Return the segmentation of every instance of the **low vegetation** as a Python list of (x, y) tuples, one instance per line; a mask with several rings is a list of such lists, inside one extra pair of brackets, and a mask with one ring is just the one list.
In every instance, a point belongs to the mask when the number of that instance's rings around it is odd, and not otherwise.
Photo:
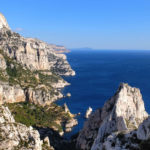
[(70, 119), (70, 115), (69, 114), (65, 112), (63, 108), (55, 104), (53, 104), (50, 106), (46, 106), (44, 107), (29, 103), (25, 102), (20, 102), (22, 103), (18, 103), (6, 104), (9, 108), (13, 115), (17, 123), (18, 122), (24, 124), (27, 126), (40, 127), (46, 127), (51, 128), (60, 132), (63, 130), (63, 123)]

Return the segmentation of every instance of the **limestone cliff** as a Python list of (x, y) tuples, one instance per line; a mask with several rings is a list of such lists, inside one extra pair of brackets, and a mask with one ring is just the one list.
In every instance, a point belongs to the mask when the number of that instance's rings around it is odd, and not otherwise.
[(24, 101), (26, 100), (25, 95), (23, 90), (19, 85), (11, 86), (7, 83), (5, 82), (0, 81), (0, 104), (8, 103), (12, 103)]
[(145, 119), (149, 116), (145, 110), (144, 103), (139, 89), (131, 87), (127, 84), (122, 83), (119, 87), (117, 92), (116, 92), (114, 96), (105, 103), (103, 108), (98, 110), (90, 116), (90, 117), (85, 124), (83, 129), (81, 130), (77, 139), (77, 147), (83, 150), (87, 149), (98, 150), (102, 150), (103, 148), (103, 144), (108, 135), (112, 134), (113, 132), (117, 132), (133, 130), (137, 129), (140, 123), (142, 123), (144, 119)]
[(16, 60), (13, 59), (9, 57), (1, 51), (0, 52), (0, 102), (1, 104), (6, 103), (12, 103), (16, 102), (27, 101), (32, 102), (36, 104), (45, 105), (50, 104), (59, 98), (62, 98), (63, 96), (59, 89), (69, 84), (65, 81), (59, 76), (52, 73), (49, 75), (39, 71), (32, 71), (27, 68), (28, 67), (23, 67), (22, 65), (17, 63)]
[(55, 72), (56, 74), (63, 75), (75, 75), (75, 73), (71, 68), (69, 64), (66, 59), (66, 55), (62, 54), (58, 54), (55, 50), (54, 46), (51, 45), (37, 39), (27, 38), (25, 38), (19, 35), (19, 34), (12, 31), (7, 28), (1, 28), (0, 31), (0, 49), (2, 49), (7, 55), (8, 56), (14, 59), (19, 63), (31, 70), (41, 70), (47, 72)]
[[(62, 92), (61, 94), (60, 89), (70, 84), (64, 81), (61, 75), (69, 76), (70, 75), (75, 75), (75, 72), (71, 68), (67, 60), (66, 55), (58, 53), (59, 49), (64, 52), (65, 47), (57, 46), (52, 44), (48, 44), (44, 42), (37, 39), (29, 38), (25, 38), (15, 32), (11, 31), (5, 18), (1, 13), (0, 16), (0, 102), (1, 104), (9, 102), (11, 103), (24, 101), (28, 101), (32, 102), (36, 104), (45, 105), (50, 104), (56, 100), (63, 97)], [(9, 97), (8, 95), (9, 92)]]
[(25, 38), (18, 34), (10, 30), (9, 26), (4, 16), (0, 13), (0, 49), (2, 49), (9, 57), (13, 58), (18, 62), (32, 70), (38, 70), (49, 71), (49, 72), (53, 71), (58, 74), (61, 75), (75, 75), (75, 73), (71, 68), (69, 64), (66, 59), (66, 55), (62, 54), (58, 54), (61, 52), (59, 51), (65, 51), (66, 49), (62, 46), (57, 46), (53, 44), (48, 44), (40, 40), (31, 38)]

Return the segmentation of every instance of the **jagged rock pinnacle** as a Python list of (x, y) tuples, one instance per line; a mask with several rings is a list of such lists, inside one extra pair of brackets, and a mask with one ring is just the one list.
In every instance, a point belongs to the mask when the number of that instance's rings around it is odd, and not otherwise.
[[(125, 83), (121, 83), (116, 93), (104, 104), (103, 108), (97, 110), (93, 113), (90, 115), (89, 119), (85, 122), (84, 127), (80, 132), (78, 137), (77, 140), (77, 148), (84, 150), (102, 150), (104, 145), (104, 141), (107, 141), (107, 137), (112, 134), (116, 132), (121, 132), (125, 131), (128, 132), (133, 131), (139, 127), (139, 126), (148, 116), (147, 112), (145, 110), (144, 102), (142, 98), (142, 96), (139, 89), (137, 88), (132, 87)], [(150, 132), (146, 132), (148, 133), (142, 136), (138, 136), (142, 139), (149, 137), (150, 133)], [(149, 124), (149, 122), (145, 122), (143, 125), (147, 127)], [(115, 148), (106, 148), (106, 150), (116, 150)], [(144, 132), (141, 128), (138, 133), (142, 133)], [(122, 150), (122, 148), (118, 149), (117, 150)]]
[(0, 29), (5, 28), (3, 27), (10, 29), (9, 25), (8, 25), (7, 21), (3, 15), (4, 14), (0, 13)]

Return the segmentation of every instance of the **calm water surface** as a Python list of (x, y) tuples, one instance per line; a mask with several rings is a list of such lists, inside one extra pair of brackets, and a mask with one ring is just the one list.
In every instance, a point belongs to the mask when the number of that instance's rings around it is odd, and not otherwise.
[(105, 50), (74, 50), (67, 54), (68, 60), (72, 67), (76, 72), (76, 76), (64, 78), (72, 85), (64, 88), (63, 92), (66, 93), (70, 92), (72, 96), (69, 98), (65, 98), (56, 102), (61, 105), (66, 102), (72, 113), (76, 113), (80, 112), (82, 114), (78, 117), (79, 125), (75, 127), (71, 133), (67, 134), (68, 137), (73, 134), (79, 131), (83, 126), (84, 121), (85, 121), (84, 117), (86, 110), (90, 105), (94, 110), (103, 106), (104, 102), (110, 98), (114, 94), (118, 87), (121, 82), (127, 82), (132, 86), (140, 88), (145, 104), (146, 109), (150, 114), (150, 51), (133, 51)]

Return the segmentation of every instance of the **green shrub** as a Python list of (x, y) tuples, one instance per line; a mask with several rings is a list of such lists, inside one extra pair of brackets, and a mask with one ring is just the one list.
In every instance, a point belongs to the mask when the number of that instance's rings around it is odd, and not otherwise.
[[(18, 122), (19, 122), (28, 126), (45, 127), (53, 128), (53, 127), (57, 129), (58, 131), (62, 131), (63, 129), (62, 124), (63, 126), (63, 123), (70, 119), (70, 117), (68, 113), (65, 113), (64, 109), (62, 107), (55, 105), (57, 104), (51, 104), (53, 105), (49, 107), (47, 106), (44, 107), (37, 105), (25, 102), (20, 102), (22, 103), (17, 103), (7, 104), (7, 105), (12, 113), (17, 123)], [(55, 122), (59, 120), (61, 120), (61, 125)]]

